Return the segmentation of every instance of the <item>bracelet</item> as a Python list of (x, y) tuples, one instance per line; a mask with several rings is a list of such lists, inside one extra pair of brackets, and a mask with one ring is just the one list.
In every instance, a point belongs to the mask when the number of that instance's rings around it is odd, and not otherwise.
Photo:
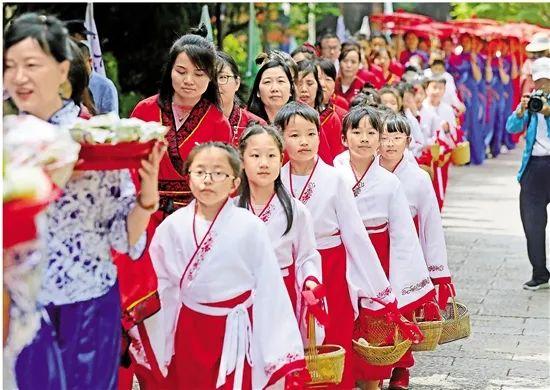
[(141, 198), (139, 194), (136, 198), (137, 205), (144, 210), (148, 212), (152, 213), (156, 212), (159, 208), (159, 200), (156, 201), (156, 202), (149, 206), (144, 206), (141, 200)]

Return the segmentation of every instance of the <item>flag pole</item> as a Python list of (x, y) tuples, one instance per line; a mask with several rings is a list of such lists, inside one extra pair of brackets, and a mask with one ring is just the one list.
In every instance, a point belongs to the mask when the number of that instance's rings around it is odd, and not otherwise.
[(315, 45), (316, 41), (316, 19), (314, 11), (315, 9), (315, 4), (310, 2), (309, 4), (308, 2), (308, 42), (313, 45)]
[(248, 54), (247, 69), (245, 77), (252, 77), (253, 60), (254, 62), (252, 51), (253, 50), (252, 46), (253, 32), (254, 34), (253, 27), (253, 23), (256, 16), (254, 7), (254, 3), (250, 2), (249, 5), (249, 14), (248, 37)]

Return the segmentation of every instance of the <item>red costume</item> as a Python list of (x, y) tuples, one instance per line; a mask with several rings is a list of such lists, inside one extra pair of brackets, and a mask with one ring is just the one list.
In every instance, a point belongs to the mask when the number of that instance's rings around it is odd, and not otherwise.
[(342, 143), (341, 137), (342, 133), (342, 124), (341, 120), (336, 112), (335, 106), (331, 103), (329, 103), (323, 112), (320, 113), (321, 133), (324, 133), (330, 149), (332, 157), (333, 158), (342, 153), (345, 149)]
[(342, 110), (347, 113), (350, 107), (348, 101), (344, 98), (335, 94), (333, 94), (333, 95), (329, 101), (333, 103), (337, 108), (337, 112), (338, 112), (338, 108)]
[[(335, 94), (345, 99), (350, 104), (354, 97), (360, 92), (366, 82), (360, 77), (356, 76), (349, 87), (345, 93), (342, 89), (341, 79), (339, 76), (336, 80), (335, 87)], [(372, 83), (371, 79), (367, 81)]]
[(255, 122), (262, 125), (266, 125), (266, 121), (245, 109), (245, 108), (239, 106), (235, 102), (233, 109), (228, 119), (232, 132), (232, 141), (231, 141), (234, 146), (238, 146), (238, 141), (244, 130), (251, 122)]

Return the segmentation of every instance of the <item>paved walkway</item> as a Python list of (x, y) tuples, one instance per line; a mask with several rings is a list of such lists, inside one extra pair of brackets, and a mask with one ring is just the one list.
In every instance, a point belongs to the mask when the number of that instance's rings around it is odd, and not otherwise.
[(531, 270), (526, 253), (526, 246), (519, 214), (519, 186), (515, 179), (521, 157), (521, 148), (479, 166), (452, 168), (448, 193), (444, 210), (444, 224), (449, 255), (449, 263), (459, 299), (467, 305), (470, 310), (472, 322), (472, 334), (469, 338), (444, 345), (432, 352), (420, 352), (416, 354), (417, 364), (412, 370), (411, 390), (437, 389), (477, 389), (481, 390), (522, 389), (550, 389), (549, 369), (550, 361), (550, 290), (531, 292), (522, 290), (522, 284), (529, 279)]

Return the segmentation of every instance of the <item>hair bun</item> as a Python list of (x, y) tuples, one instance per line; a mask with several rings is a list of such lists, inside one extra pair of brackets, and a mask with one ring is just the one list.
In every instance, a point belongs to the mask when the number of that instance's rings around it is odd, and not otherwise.
[(200, 25), (194, 28), (191, 28), (189, 31), (190, 34), (201, 36), (201, 37), (206, 38), (208, 35), (208, 31), (204, 23), (200, 23)]
[(269, 57), (267, 53), (261, 53), (256, 57), (255, 61), (256, 65), (260, 66), (267, 62), (267, 61)]

